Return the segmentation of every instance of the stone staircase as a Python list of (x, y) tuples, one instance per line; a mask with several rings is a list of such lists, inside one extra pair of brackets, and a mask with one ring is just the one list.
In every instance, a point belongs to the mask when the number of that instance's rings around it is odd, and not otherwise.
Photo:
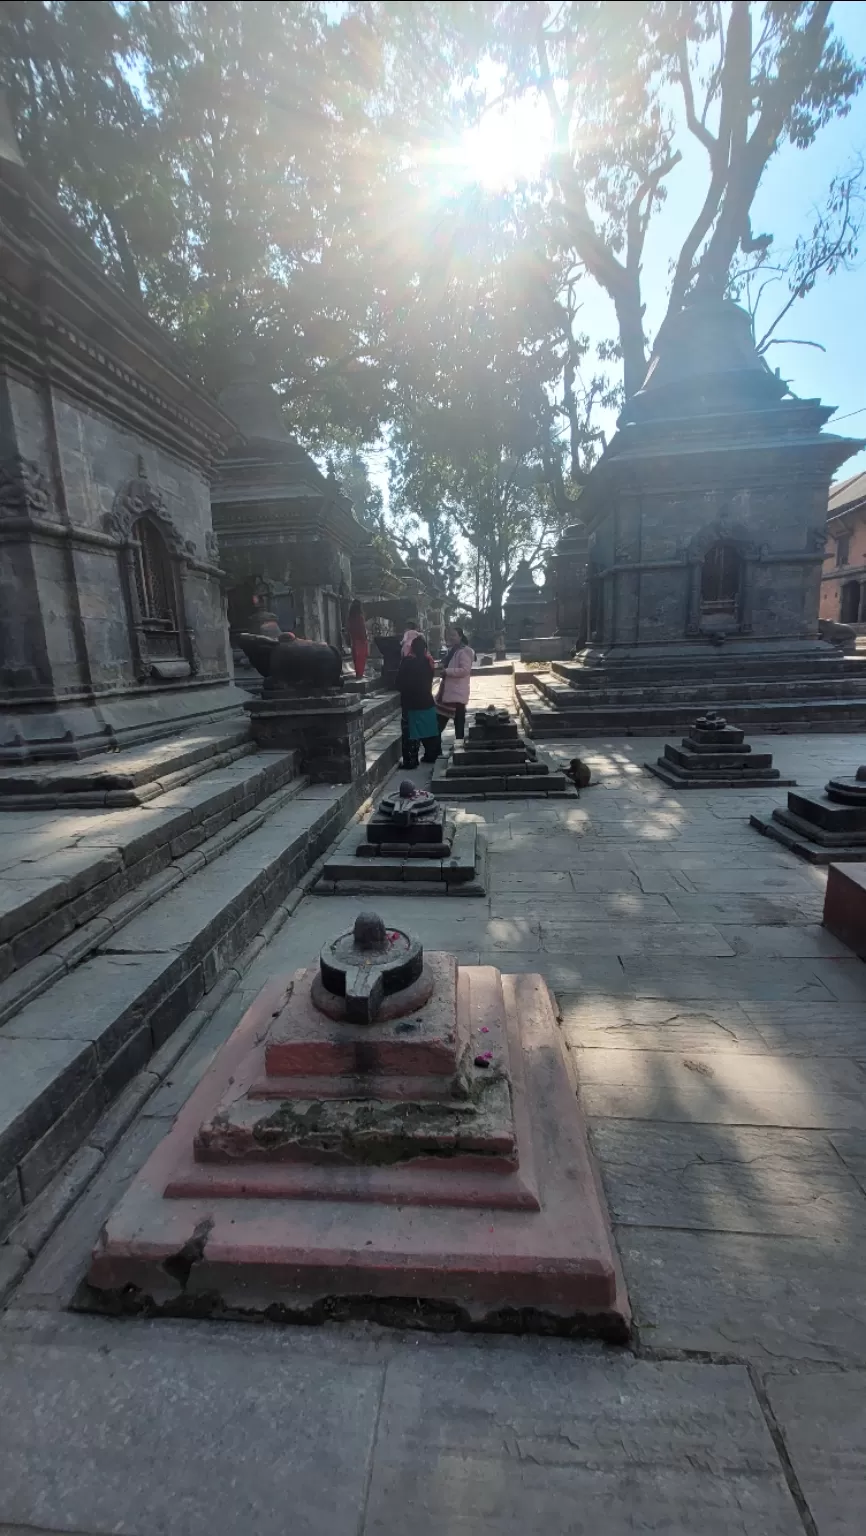
[[(122, 1088), (216, 984), (400, 757), (398, 706), (393, 694), (365, 702), (366, 769), (363, 780), (349, 785), (310, 784), (300, 771), (296, 752), (261, 752), (227, 728), (212, 734), (210, 755), (203, 751), (202, 733), (162, 745), (161, 778), (143, 776), (142, 754), (122, 753), (65, 768), (86, 769), (93, 782), (60, 791), (51, 770), (37, 776), (55, 786), (30, 790), (27, 811), (0, 812), (0, 1234), (57, 1175)], [(69, 794), (141, 794), (144, 801), (81, 804)]]

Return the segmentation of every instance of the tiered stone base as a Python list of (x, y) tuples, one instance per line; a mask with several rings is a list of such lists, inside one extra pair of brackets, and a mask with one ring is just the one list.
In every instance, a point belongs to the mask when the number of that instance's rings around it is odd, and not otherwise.
[(866, 861), (866, 767), (861, 767), (854, 779), (832, 779), (826, 785), (826, 798), (789, 793), (787, 809), (775, 809), (771, 817), (755, 814), (750, 817), (751, 825), (812, 863), (825, 864), (840, 860)]
[(630, 1312), (567, 1056), (548, 989), (540, 975), (503, 976), (491, 967), (459, 967), (446, 955), (427, 955), (433, 996), (405, 1017), (361, 1027), (322, 1017), (313, 1004), (313, 971), (274, 981), (260, 995), (106, 1225), (92, 1258), (84, 1304), (119, 1309), (320, 1320), (338, 1313), (417, 1323), (434, 1314), (462, 1327), (595, 1334), (620, 1342), (629, 1336)]
[(607, 735), (616, 736), (660, 735), (686, 730), (700, 709), (717, 708), (748, 729), (765, 732), (856, 731), (866, 727), (866, 659), (843, 656), (837, 648), (820, 641), (761, 641), (730, 637), (721, 647), (702, 639), (675, 645), (616, 647), (603, 651), (587, 647), (572, 663), (552, 661), (549, 671), (527, 675), (518, 686), (518, 702), (533, 739)]
[(672, 787), (681, 789), (698, 788), (752, 787), (769, 785), (794, 784), (795, 780), (782, 780), (778, 771), (772, 767), (772, 753), (754, 753), (750, 745), (744, 741), (744, 730), (728, 725), (720, 716), (708, 715), (697, 720), (679, 746), (667, 744), (663, 755), (654, 763), (644, 764), (648, 771)]
[(446, 815), (443, 829), (445, 853), (422, 844), (383, 846), (374, 857), (358, 856), (359, 841), (363, 845), (367, 823), (355, 826), (343, 837), (328, 857), (315, 888), (319, 894), (402, 894), (484, 896), (487, 889), (488, 846), (482, 830), (469, 821), (456, 822)]
[(441, 800), (452, 801), (533, 796), (575, 798), (576, 792), (570, 780), (521, 735), (515, 722), (505, 719), (496, 724), (478, 723), (483, 717), (479, 711), (474, 725), (468, 730), (465, 745), (455, 747), (450, 755), (437, 761), (431, 783), (432, 792)]

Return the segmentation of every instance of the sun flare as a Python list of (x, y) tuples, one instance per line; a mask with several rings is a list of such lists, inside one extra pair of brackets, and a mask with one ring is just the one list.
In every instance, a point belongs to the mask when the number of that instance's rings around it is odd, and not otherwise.
[(538, 103), (528, 100), (488, 111), (480, 120), (449, 145), (444, 145), (435, 157), (438, 177), (448, 189), (455, 191), (474, 184), (491, 193), (509, 190), (520, 184), (533, 181), (540, 175), (550, 147), (549, 123), (545, 111)]

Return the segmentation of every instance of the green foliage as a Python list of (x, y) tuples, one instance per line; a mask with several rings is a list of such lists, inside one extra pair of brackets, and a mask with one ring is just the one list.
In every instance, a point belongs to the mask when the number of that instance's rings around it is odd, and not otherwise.
[(328, 455), (328, 471), (339, 483), (345, 494), (351, 499), (356, 516), (371, 531), (378, 530), (382, 526), (383, 508), (383, 494), (381, 489), (372, 483), (367, 462), (361, 450), (355, 445), (334, 445)]
[[(459, 0), (455, 3), (301, 0), (0, 0), (0, 71), (28, 165), (93, 239), (110, 274), (182, 342), (201, 378), (216, 391), (233, 371), (237, 349), (253, 351), (259, 371), (279, 387), (294, 429), (317, 452), (328, 455), (367, 524), (381, 527), (382, 507), (360, 450), (391, 424), (391, 524), (404, 550), (417, 549), (445, 588), (497, 613), (519, 558), (536, 560), (558, 525), (574, 516), (579, 488), (604, 445), (594, 420), (626, 393), (640, 386), (647, 365), (641, 263), (647, 231), (690, 137), (705, 156), (704, 205), (671, 262), (670, 308), (694, 290), (720, 291), (747, 271), (771, 269), (772, 235), (753, 233), (749, 219), (763, 171), (782, 143), (806, 149), (829, 120), (847, 111), (864, 75), (832, 33), (830, 4), (636, 0), (632, 3)], [(430, 167), (497, 93), (542, 101), (552, 128), (552, 152), (537, 182), (494, 195), (466, 182), (443, 189)], [(789, 283), (794, 296), (852, 257), (859, 233), (856, 196), (837, 180), (826, 215), (792, 252)], [(586, 315), (594, 281), (611, 297), (617, 334), (591, 353)]]

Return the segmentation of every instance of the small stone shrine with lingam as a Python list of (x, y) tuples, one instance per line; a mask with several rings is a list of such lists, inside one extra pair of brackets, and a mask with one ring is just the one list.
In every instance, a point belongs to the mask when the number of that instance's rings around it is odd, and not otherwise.
[(434, 793), (447, 801), (512, 796), (540, 796), (573, 797), (576, 791), (564, 773), (556, 769), (522, 735), (507, 709), (492, 706), (475, 712), (473, 725), (468, 729), (465, 744), (457, 744), (449, 755), (438, 760), (434, 769), (431, 787)]
[(253, 737), (258, 747), (269, 750), (299, 750), (305, 774), (314, 782), (350, 783), (362, 777), (366, 768), (362, 700), (343, 688), (341, 651), (328, 644), (298, 639), (288, 632), (276, 637), (243, 633), (238, 636), (240, 648), (264, 678), (261, 696), (247, 701), (243, 706), (249, 717)]
[(321, 893), (354, 894), (368, 892), (388, 892), (474, 896), (486, 894), (487, 845), (482, 830), (474, 823), (446, 810), (431, 792), (404, 778), (395, 790), (385, 795), (370, 818), (352, 827), (327, 858), (315, 890)]
[(727, 723), (726, 719), (713, 710), (699, 717), (679, 745), (667, 744), (662, 755), (655, 763), (645, 763), (647, 770), (673, 788), (719, 788), (791, 785), (797, 781), (781, 778), (770, 753), (756, 753), (746, 741), (744, 730)]
[(829, 864), (835, 861), (866, 861), (866, 766), (861, 766), (853, 778), (834, 778), (827, 783), (824, 797), (798, 793), (788, 793), (787, 808), (776, 808), (770, 817), (757, 813), (750, 816), (750, 824), (762, 833), (771, 837), (810, 862), (817, 864)]
[(360, 913), (351, 929), (323, 945), (317, 964), (271, 981), (262, 991), (102, 1230), (78, 1305), (291, 1319), (359, 1315), (396, 1321), (442, 1316), (455, 1326), (568, 1333), (591, 1332), (617, 1342), (629, 1336), (629, 1307), (568, 1058), (550, 992), (540, 974), (504, 975), (491, 966), (463, 966), (449, 953), (426, 952), (418, 937), (372, 913)]

